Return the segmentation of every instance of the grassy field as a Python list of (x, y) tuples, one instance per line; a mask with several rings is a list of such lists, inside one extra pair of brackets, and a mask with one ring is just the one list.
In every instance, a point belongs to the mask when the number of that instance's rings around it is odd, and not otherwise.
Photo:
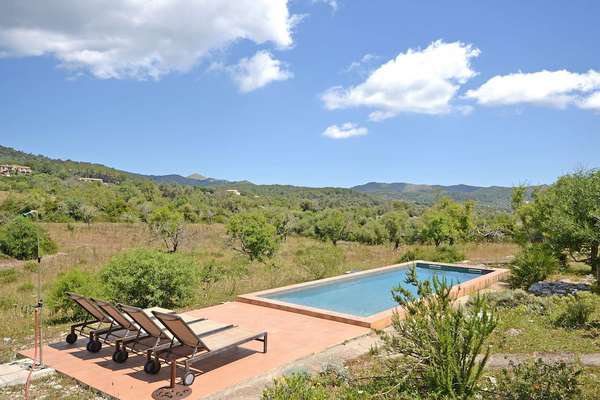
[[(161, 243), (152, 239), (144, 224), (111, 224), (107, 223), (88, 226), (84, 224), (45, 224), (50, 235), (59, 245), (59, 254), (43, 258), (41, 270), (43, 294), (47, 292), (59, 274), (74, 268), (90, 271), (98, 271), (116, 253), (133, 247), (151, 247), (160, 248)], [(35, 302), (37, 274), (31, 264), (0, 259), (0, 338), (7, 339), (0, 341), (0, 363), (14, 359), (17, 350), (33, 345), (33, 321), (32, 306)], [(233, 299), (238, 294), (315, 279), (309, 274), (295, 265), (295, 251), (316, 242), (310, 238), (291, 237), (282, 245), (275, 260), (278, 269), (271, 270), (259, 263), (251, 263), (248, 267), (249, 273), (240, 279), (230, 278), (216, 283), (207, 288), (198, 288), (197, 292), (191, 294), (194, 298), (192, 309)], [(229, 247), (224, 226), (219, 224), (207, 225), (190, 225), (180, 251), (191, 255), (201, 264), (213, 260), (224, 266), (239, 264), (241, 256)], [(370, 246), (353, 243), (339, 243), (344, 255), (344, 262), (339, 270), (330, 271), (329, 275), (339, 274), (346, 270), (372, 268), (396, 262), (405, 248), (395, 252), (390, 246)], [(517, 247), (511, 244), (464, 244), (462, 250), (471, 262), (490, 261), (502, 262), (516, 251)], [(54, 340), (65, 332), (67, 324), (46, 324), (44, 330), (47, 340)]]

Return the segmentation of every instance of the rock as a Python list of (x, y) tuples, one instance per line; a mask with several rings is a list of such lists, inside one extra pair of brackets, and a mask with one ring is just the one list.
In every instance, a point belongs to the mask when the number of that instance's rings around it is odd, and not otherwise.
[(8, 344), (12, 343), (12, 338), (8, 337), (4, 337), (3, 340), (3, 344), (6, 345), (10, 345)]
[(561, 295), (567, 295), (574, 294), (580, 291), (591, 291), (591, 285), (587, 283), (577, 283), (561, 281), (543, 281), (532, 284), (529, 288), (528, 291), (533, 294), (540, 296)]
[(514, 328), (513, 328), (506, 330), (506, 335), (514, 337), (520, 335), (522, 332), (522, 330)]

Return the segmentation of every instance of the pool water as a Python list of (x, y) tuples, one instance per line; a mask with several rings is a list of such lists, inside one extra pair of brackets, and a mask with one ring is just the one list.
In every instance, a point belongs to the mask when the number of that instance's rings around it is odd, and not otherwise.
[[(309, 287), (266, 295), (262, 297), (284, 302), (358, 316), (365, 317), (396, 307), (397, 303), (392, 299), (391, 289), (400, 285), (406, 288), (416, 295), (416, 288), (405, 282), (409, 267), (401, 267), (389, 271), (363, 275), (356, 277)], [(445, 278), (448, 283), (453, 286), (481, 276), (489, 271), (463, 268), (455, 268), (430, 264), (417, 263), (416, 268), (418, 280), (432, 280), (433, 276), (437, 275), (439, 279)]]

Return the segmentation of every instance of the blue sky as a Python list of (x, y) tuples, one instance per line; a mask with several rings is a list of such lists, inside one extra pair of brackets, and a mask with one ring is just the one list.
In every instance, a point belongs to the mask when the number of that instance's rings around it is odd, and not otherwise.
[(109, 7), (68, 0), (49, 2), (10, 0), (0, 7), (0, 144), (54, 157), (97, 162), (129, 171), (158, 174), (198, 172), (216, 178), (314, 186), (350, 186), (371, 181), (447, 184), (501, 185), (550, 183), (558, 176), (574, 169), (600, 167), (600, 55), (598, 51), (600, 3), (596, 1), (461, 1), (257, 0), (186, 2), (179, 0), (154, 2), (155, 8), (129, 0), (115, 0)]

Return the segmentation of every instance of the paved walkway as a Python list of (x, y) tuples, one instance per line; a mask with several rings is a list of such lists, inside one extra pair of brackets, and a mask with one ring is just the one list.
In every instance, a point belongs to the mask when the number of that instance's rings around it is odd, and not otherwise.
[[(262, 344), (257, 342), (242, 346), (235, 350), (215, 356), (195, 365), (201, 373), (194, 382), (190, 399), (199, 399), (222, 391), (314, 354), (322, 352), (334, 346), (369, 333), (368, 329), (346, 324), (265, 307), (233, 302), (188, 312), (194, 315), (225, 323), (234, 323), (249, 330), (268, 331), (269, 337), (269, 348), (266, 354), (261, 353)], [(64, 374), (111, 396), (126, 400), (134, 400), (150, 398), (152, 392), (158, 388), (168, 384), (168, 368), (163, 368), (156, 377), (143, 372), (144, 357), (132, 357), (125, 364), (117, 364), (112, 361), (112, 349), (106, 346), (97, 354), (88, 353), (85, 348), (86, 339), (81, 339), (74, 345), (67, 345), (64, 341), (44, 347), (45, 364)], [(27, 356), (31, 356), (32, 350), (23, 352)]]

